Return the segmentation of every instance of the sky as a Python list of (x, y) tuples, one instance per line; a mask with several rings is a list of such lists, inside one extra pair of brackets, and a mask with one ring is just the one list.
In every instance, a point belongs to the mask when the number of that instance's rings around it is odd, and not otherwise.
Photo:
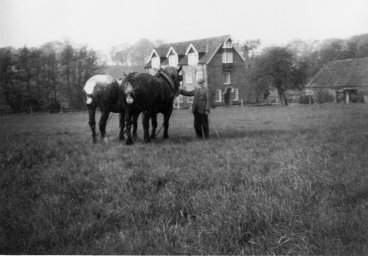
[(30, 47), (37, 47), (47, 42), (69, 40), (74, 43), (87, 46), (97, 50), (105, 50), (113, 46), (125, 43), (132, 44), (143, 38), (153, 41), (159, 39), (168, 43), (173, 42), (184, 41), (230, 34), (235, 41), (242, 41), (260, 39), (263, 46), (276, 45), (283, 45), (295, 39), (310, 40), (322, 40), (332, 38), (340, 38), (344, 39), (355, 35), (368, 33), (368, 0), (185, 0), (181, 1), (171, 0), (0, 0), (0, 47), (12, 46), (17, 48), (25, 46)]

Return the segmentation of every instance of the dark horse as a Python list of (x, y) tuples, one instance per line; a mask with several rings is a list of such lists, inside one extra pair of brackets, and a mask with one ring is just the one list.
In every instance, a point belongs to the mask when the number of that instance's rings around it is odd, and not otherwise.
[[(163, 138), (168, 138), (169, 119), (173, 110), (173, 103), (174, 99), (179, 93), (179, 87), (183, 77), (179, 74), (181, 67), (179, 69), (172, 67), (165, 67), (167, 68), (162, 68), (153, 76), (147, 73), (131, 73), (126, 76), (123, 82), (125, 88), (126, 106), (126, 123), (127, 137), (126, 144), (128, 145), (133, 143), (131, 132), (131, 126), (139, 113), (142, 112), (143, 114), (142, 122), (144, 131), (144, 141), (148, 142), (156, 136), (157, 120), (157, 114), (161, 112), (164, 116), (163, 124), (164, 128)], [(152, 126), (151, 136), (149, 136), (149, 121), (151, 118)]]
[[(85, 85), (83, 89), (86, 94), (86, 101), (89, 114), (89, 123), (92, 133), (92, 139), (95, 144), (97, 140), (95, 125), (96, 127), (96, 122), (95, 117), (96, 109), (99, 108), (101, 112), (101, 116), (99, 122), (99, 128), (101, 136), (101, 141), (107, 142), (106, 136), (106, 124), (110, 114), (110, 112), (119, 113), (119, 124), (120, 128), (119, 139), (124, 141), (125, 113), (125, 109), (124, 104), (125, 98), (124, 89), (121, 83), (112, 77), (108, 75), (95, 75), (88, 80)], [(134, 119), (134, 131), (136, 135), (137, 121)]]

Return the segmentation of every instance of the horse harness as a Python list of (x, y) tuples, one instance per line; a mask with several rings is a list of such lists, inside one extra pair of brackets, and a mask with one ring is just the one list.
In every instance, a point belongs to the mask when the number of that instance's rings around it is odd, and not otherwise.
[(161, 71), (159, 71), (159, 75), (160, 73), (169, 84), (171, 88), (174, 93), (175, 94), (176, 94), (175, 91), (175, 86), (174, 82), (165, 72)]

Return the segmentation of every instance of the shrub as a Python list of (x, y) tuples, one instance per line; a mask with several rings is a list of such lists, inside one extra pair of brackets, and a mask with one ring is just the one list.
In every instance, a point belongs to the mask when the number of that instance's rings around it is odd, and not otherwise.
[(314, 101), (313, 97), (312, 97), (308, 95), (304, 95), (299, 98), (299, 103), (302, 104), (308, 104), (312, 103), (313, 105)]
[(330, 91), (326, 89), (321, 89), (323, 90), (317, 90), (315, 91), (316, 97), (316, 102), (320, 104), (325, 103), (334, 102), (335, 98), (334, 97), (330, 92)]

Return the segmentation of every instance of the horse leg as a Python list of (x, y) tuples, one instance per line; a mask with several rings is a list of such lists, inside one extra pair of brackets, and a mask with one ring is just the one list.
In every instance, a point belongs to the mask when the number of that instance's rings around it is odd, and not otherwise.
[(131, 133), (132, 119), (132, 114), (131, 112), (127, 110), (125, 114), (126, 131), (127, 135), (126, 145), (129, 145), (133, 144), (133, 141)]
[(95, 143), (97, 142), (96, 129), (95, 130), (96, 123), (95, 118), (96, 106), (91, 104), (91, 105), (88, 106), (89, 120), (89, 125), (91, 129), (92, 133), (92, 139), (93, 143)]
[(155, 139), (156, 137), (157, 120), (157, 114), (152, 114), (151, 119), (152, 130), (151, 131), (151, 139)]
[(101, 140), (107, 143), (106, 132), (106, 123), (108, 119), (110, 112), (106, 110), (103, 110), (99, 121), (99, 127), (101, 136)]
[(164, 124), (164, 129), (163, 138), (166, 139), (170, 137), (168, 135), (169, 121), (173, 108), (171, 107), (164, 115), (164, 121), (163, 126)]
[(119, 140), (122, 140), (120, 141), (124, 140), (124, 136), (125, 120), (125, 115), (124, 111), (123, 111), (119, 113), (119, 128), (120, 126)]
[(133, 115), (133, 139), (135, 139), (136, 141), (137, 137), (137, 125), (139, 114), (139, 113), (135, 115)]
[(146, 112), (143, 112), (142, 124), (144, 132), (144, 140), (146, 143), (150, 142), (149, 131), (149, 125), (150, 113), (148, 111), (144, 111)]

